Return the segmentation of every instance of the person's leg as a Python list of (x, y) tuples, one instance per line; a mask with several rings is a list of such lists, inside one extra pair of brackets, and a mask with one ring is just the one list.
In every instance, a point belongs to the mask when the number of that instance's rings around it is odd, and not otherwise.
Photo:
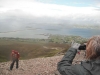
[(17, 58), (16, 63), (16, 69), (18, 69), (18, 68), (19, 62), (18, 64), (19, 60)]
[(13, 60), (10, 66), (10, 70), (12, 70), (15, 62), (15, 60)]

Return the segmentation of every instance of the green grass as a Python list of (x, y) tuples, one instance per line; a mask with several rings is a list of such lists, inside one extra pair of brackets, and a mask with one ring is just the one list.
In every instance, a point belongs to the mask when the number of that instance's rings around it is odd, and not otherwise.
[[(49, 57), (53, 56), (59, 52), (63, 51), (60, 49), (61, 48), (65, 48), (69, 47), (65, 44), (53, 43), (46, 43), (36, 42), (38, 43), (31, 42), (30, 44), (30, 41), (26, 41), (22, 42), (24, 41), (10, 40), (1, 40), (0, 38), (0, 62), (3, 62), (11, 60), (10, 59), (11, 50), (14, 50), (12, 49), (19, 51), (20, 55), (20, 59), (28, 59), (32, 58), (45, 57)], [(60, 47), (58, 50), (52, 49), (50, 49), (54, 47)], [(49, 49), (44, 48), (43, 46), (49, 47), (47, 48)]]
[[(49, 40), (46, 39), (46, 40), (41, 39), (43, 40), (35, 39), (28, 39), (12, 38), (8, 39), (10, 38), (0, 38), (0, 62), (7, 61), (11, 60), (10, 59), (11, 50), (14, 50), (12, 49), (19, 51), (20, 55), (20, 59), (28, 59), (32, 58), (45, 57), (50, 57), (56, 55), (58, 53), (65, 53), (68, 49), (70, 46), (71, 41), (74, 40), (77, 42), (77, 41), (80, 42), (80, 43), (85, 41), (87, 39), (82, 39), (81, 37), (73, 36), (67, 36), (63, 38), (64, 37), (55, 36), (57, 37), (51, 37), (49, 41), (50, 42), (45, 42)], [(67, 42), (65, 43), (61, 42), (63, 41)], [(44, 46), (48, 48), (46, 48), (42, 47)], [(55, 49), (56, 47), (58, 49)], [(52, 49), (53, 47), (54, 49)]]
[(6, 62), (8, 60), (4, 59), (7, 57), (3, 56), (0, 55), (0, 62)]

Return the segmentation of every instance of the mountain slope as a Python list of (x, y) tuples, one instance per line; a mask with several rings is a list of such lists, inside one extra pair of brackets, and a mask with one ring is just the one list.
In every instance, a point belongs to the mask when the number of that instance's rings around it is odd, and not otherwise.
[[(9, 69), (11, 61), (7, 62), (4, 62), (0, 63), (0, 75), (55, 75), (56, 72), (57, 74), (57, 64), (61, 59), (63, 56), (64, 55), (60, 55), (60, 56), (47, 57), (43, 58), (39, 58), (24, 60), (20, 60), (19, 63), (19, 68), (17, 69), (15, 68), (15, 64), (13, 69), (11, 72)], [(78, 63), (79, 63), (79, 61), (83, 60), (84, 56), (84, 52), (82, 51), (80, 55), (78, 53), (76, 56), (74, 60), (73, 64)]]

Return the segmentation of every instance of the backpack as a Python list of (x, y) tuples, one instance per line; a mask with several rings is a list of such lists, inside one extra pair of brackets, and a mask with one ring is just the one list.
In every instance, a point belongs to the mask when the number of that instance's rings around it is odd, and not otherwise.
[(20, 56), (18, 51), (15, 51), (16, 57), (19, 58)]
[(13, 51), (12, 56), (14, 58), (19, 58), (20, 56), (18, 51), (13, 50), (12, 53)]

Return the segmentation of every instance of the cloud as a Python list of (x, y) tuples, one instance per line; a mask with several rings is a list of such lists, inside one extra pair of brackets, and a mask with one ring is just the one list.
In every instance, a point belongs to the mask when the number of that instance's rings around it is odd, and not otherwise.
[[(35, 34), (38, 34), (49, 33), (45, 30), (49, 30), (47, 31), (54, 33), (55, 30), (60, 33), (60, 30), (66, 29), (72, 27), (74, 26), (72, 25), (100, 25), (100, 9), (95, 7), (77, 7), (73, 6), (61, 5), (53, 4), (45, 3), (35, 0), (0, 0), (0, 32), (12, 32), (12, 33), (7, 34), (2, 34), (0, 33), (0, 36), (16, 36), (25, 37), (36, 37)], [(15, 33), (14, 32), (11, 31), (19, 31)], [(30, 30), (31, 31), (26, 31), (28, 30)], [(24, 29), (25, 31), (23, 31)], [(20, 31), (22, 32), (19, 32)]]
[(62, 5), (53, 4), (41, 3), (40, 1), (34, 0), (11, 0), (7, 1), (5, 0), (1, 0), (0, 3), (0, 5), (3, 7), (0, 7), (0, 16), (1, 16), (0, 20), (0, 24), (1, 28), (0, 26), (1, 31), (5, 31), (7, 27), (8, 30), (16, 30), (24, 28), (28, 26), (37, 28), (41, 27), (40, 28), (44, 27), (48, 28), (46, 27), (52, 26), (65, 25), (65, 27), (69, 25), (75, 25), (73, 24), (84, 25), (100, 25), (100, 21), (99, 23), (100, 18), (100, 14), (98, 13), (100, 13), (99, 8), (93, 7), (77, 7)]
[(40, 16), (38, 17), (42, 16), (57, 17), (58, 18), (63, 16), (67, 16), (70, 15), (68, 16), (79, 14), (92, 15), (97, 14), (96, 11), (92, 10), (95, 8), (89, 7), (74, 7), (62, 5), (52, 4), (41, 3), (39, 2), (28, 0), (30, 1), (25, 0), (24, 2), (23, 0), (19, 1), (21, 0), (15, 1), (12, 0), (10, 3), (10, 1), (3, 3), (2, 3), (4, 7), (0, 8), (0, 12), (2, 12), (2, 13), (14, 10), (17, 10), (15, 9), (23, 11), (25, 14), (30, 14), (34, 16)]
[(92, 4), (91, 5), (91, 6), (98, 7), (100, 7), (100, 0), (90, 0), (94, 3)]

